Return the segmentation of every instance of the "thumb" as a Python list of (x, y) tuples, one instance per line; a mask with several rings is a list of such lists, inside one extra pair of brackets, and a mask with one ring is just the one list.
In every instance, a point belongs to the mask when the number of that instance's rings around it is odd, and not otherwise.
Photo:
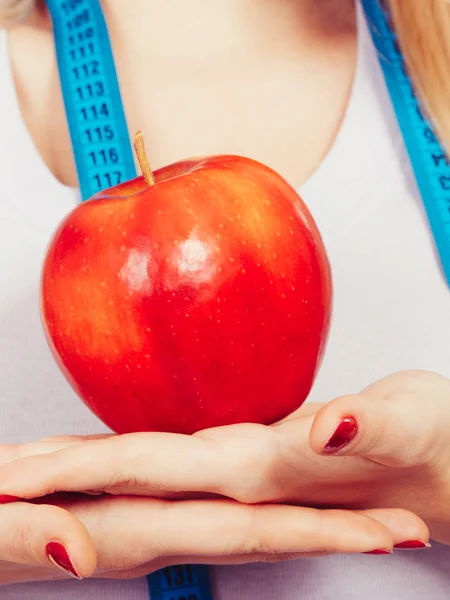
[(14, 497), (0, 496), (0, 503), (8, 505), (0, 506), (0, 562), (31, 567), (41, 566), (50, 569), (59, 569), (65, 573), (67, 577), (71, 576), (79, 579), (91, 576), (96, 566), (96, 553), (91, 539), (84, 525), (69, 512), (57, 506), (45, 505), (37, 505), (21, 502), (14, 502)]
[(447, 453), (450, 418), (450, 406), (447, 398), (445, 403), (440, 401), (440, 394), (429, 388), (426, 394), (416, 392), (421, 386), (414, 386), (410, 389), (406, 386), (390, 389), (392, 382), (382, 381), (371, 386), (360, 394), (339, 397), (323, 407), (316, 415), (310, 434), (310, 445), (315, 452), (322, 455), (347, 455), (363, 457), (386, 466), (399, 467), (416, 466), (432, 462), (436, 456), (442, 457), (443, 447)]

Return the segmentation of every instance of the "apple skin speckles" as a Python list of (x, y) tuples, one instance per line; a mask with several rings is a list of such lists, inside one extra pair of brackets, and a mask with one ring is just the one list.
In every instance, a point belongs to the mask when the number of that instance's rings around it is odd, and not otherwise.
[(43, 266), (41, 306), (45, 332), (54, 356), (67, 379), (89, 408), (114, 431), (121, 433), (136, 431), (166, 431), (190, 434), (201, 429), (240, 422), (274, 423), (299, 407), (307, 397), (320, 364), (328, 334), (332, 305), (331, 273), (323, 242), (311, 215), (295, 191), (278, 174), (261, 164), (243, 157), (219, 156), (177, 163), (154, 172), (156, 183), (148, 187), (142, 176), (101, 193), (76, 208), (64, 220), (53, 237)]

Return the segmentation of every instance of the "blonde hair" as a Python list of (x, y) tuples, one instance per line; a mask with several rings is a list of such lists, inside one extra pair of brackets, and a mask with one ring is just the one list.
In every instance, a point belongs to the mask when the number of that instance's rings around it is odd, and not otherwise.
[(426, 114), (430, 117), (435, 126), (436, 132), (450, 153), (450, 0), (387, 0), (398, 37), (402, 52), (416, 91)]
[[(437, 133), (450, 152), (450, 0), (387, 0), (403, 54), (415, 87), (420, 98), (424, 109), (434, 123)], [(0, 27), (9, 27), (27, 19), (38, 0), (0, 0)]]

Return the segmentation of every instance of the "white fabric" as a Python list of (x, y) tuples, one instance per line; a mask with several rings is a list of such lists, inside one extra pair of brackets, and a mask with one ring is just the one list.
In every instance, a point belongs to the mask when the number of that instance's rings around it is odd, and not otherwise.
[[(300, 191), (316, 219), (323, 234), (333, 268), (335, 292), (334, 317), (328, 351), (310, 400), (327, 401), (342, 393), (355, 392), (380, 377), (403, 368), (428, 368), (450, 377), (448, 354), (450, 335), (450, 294), (441, 275), (429, 230), (372, 44), (360, 11), (358, 68), (348, 112), (336, 142), (326, 159)], [(105, 430), (71, 391), (55, 365), (42, 335), (38, 310), (38, 289), (41, 263), (48, 239), (57, 222), (79, 201), (75, 192), (58, 184), (41, 161), (21, 121), (7, 59), (5, 33), (0, 34), (0, 441), (18, 442), (61, 433), (91, 433)], [(296, 561), (291, 563), (211, 569), (215, 600), (419, 600), (448, 600), (450, 596), (450, 549), (436, 544), (428, 551), (395, 554), (391, 556), (340, 556)], [(93, 581), (20, 585), (0, 588), (1, 600), (144, 600), (148, 597), (145, 581)]]

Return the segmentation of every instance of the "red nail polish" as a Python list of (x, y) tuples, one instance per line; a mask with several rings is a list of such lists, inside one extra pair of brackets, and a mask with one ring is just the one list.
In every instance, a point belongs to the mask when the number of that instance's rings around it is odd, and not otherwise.
[(64, 545), (58, 542), (51, 542), (47, 544), (46, 549), (47, 555), (49, 559), (53, 564), (67, 573), (78, 579), (83, 579), (77, 572)]
[(411, 540), (403, 542), (394, 545), (395, 550), (396, 549), (403, 549), (407, 550), (412, 549), (420, 549), (427, 548), (431, 547), (431, 544), (424, 542), (420, 540)]
[(341, 421), (334, 433), (327, 443), (324, 448), (324, 453), (333, 453), (343, 448), (356, 437), (358, 427), (356, 419), (353, 417), (344, 417)]
[(10, 495), (1, 495), (0, 493), (0, 504), (7, 504), (15, 502), (22, 500), (18, 497)]
[(392, 551), (385, 549), (375, 549), (375, 550), (364, 552), (364, 554), (377, 555), (387, 555), (392, 554)]

